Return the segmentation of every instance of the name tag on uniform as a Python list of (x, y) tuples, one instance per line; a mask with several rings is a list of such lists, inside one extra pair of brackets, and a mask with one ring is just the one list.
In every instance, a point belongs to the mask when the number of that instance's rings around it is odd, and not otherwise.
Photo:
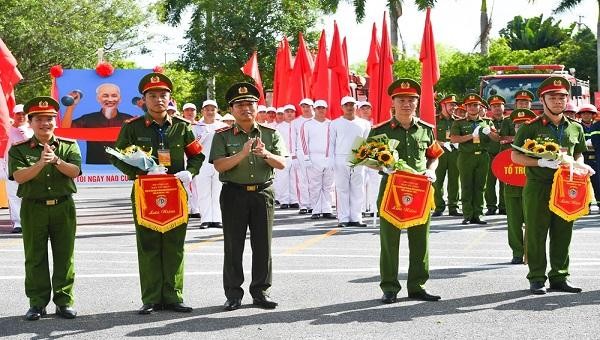
[(171, 160), (170, 153), (169, 149), (159, 149), (158, 151), (157, 149), (159, 165), (162, 165), (166, 167), (171, 166)]
[(137, 137), (137, 141), (146, 142), (151, 142), (151, 138), (149, 137)]
[(450, 138), (450, 131), (448, 130), (446, 130), (446, 140), (449, 140)]

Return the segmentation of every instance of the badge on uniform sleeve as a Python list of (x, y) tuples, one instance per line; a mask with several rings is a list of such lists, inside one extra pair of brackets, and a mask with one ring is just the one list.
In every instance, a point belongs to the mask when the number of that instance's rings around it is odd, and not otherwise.
[(170, 150), (168, 149), (161, 149), (157, 150), (159, 165), (163, 165), (163, 166), (167, 167), (171, 166), (171, 161)]

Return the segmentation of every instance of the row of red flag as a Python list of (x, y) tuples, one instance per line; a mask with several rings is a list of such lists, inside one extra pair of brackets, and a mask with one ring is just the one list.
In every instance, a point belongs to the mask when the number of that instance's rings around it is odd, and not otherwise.
[[(271, 105), (276, 107), (292, 104), (297, 107), (297, 114), (300, 114), (299, 102), (304, 98), (318, 99), (326, 100), (329, 105), (329, 118), (334, 119), (342, 115), (340, 101), (343, 96), (353, 95), (350, 90), (349, 67), (345, 37), (341, 42), (337, 25), (334, 21), (334, 32), (329, 57), (327, 53), (326, 36), (323, 29), (319, 42), (318, 51), (314, 60), (306, 45), (302, 33), (299, 33), (298, 51), (295, 57), (292, 56), (288, 40), (284, 37), (277, 48), (273, 86), (273, 96)], [(376, 23), (373, 24), (372, 35), (366, 68), (366, 72), (369, 77), (368, 99), (372, 106), (372, 119), (375, 124), (391, 118), (391, 99), (387, 94), (387, 88), (393, 81), (393, 56), (387, 21), (387, 13), (384, 13), (381, 38), (378, 38)], [(430, 17), (430, 9), (427, 8), (425, 24), (420, 54), (420, 60), (422, 64), (422, 91), (420, 101), (420, 119), (435, 126), (435, 98), (433, 88), (439, 79), (439, 70)], [(241, 69), (243, 73), (253, 78), (261, 93), (260, 105), (265, 103), (263, 87), (258, 67), (256, 50)]]
[(17, 68), (17, 61), (0, 37), (0, 158), (3, 158), (6, 153), (8, 141), (8, 132), (10, 128), (10, 114), (16, 104), (14, 93), (14, 88), (23, 78)]

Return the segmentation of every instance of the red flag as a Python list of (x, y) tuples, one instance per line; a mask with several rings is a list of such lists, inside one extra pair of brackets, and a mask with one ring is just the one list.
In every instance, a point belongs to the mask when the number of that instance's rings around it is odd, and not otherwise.
[(391, 108), (392, 104), (391, 99), (387, 94), (387, 90), (389, 86), (393, 81), (393, 64), (394, 62), (390, 37), (388, 32), (387, 17), (387, 13), (384, 13), (382, 28), (382, 35), (381, 46), (379, 56), (379, 75), (378, 82), (380, 90), (378, 97), (374, 100), (378, 101), (379, 112), (373, 111), (373, 119), (374, 125), (391, 118)]
[(259, 91), (260, 95), (258, 103), (260, 105), (264, 105), (265, 103), (264, 91), (260, 74), (258, 67), (257, 55), (257, 51), (254, 51), (251, 57), (241, 69), (244, 74), (252, 78), (255, 82), (256, 87)]
[(272, 105), (278, 107), (288, 104), (287, 92), (288, 81), (291, 75), (292, 69), (292, 57), (287, 38), (285, 36), (280, 44), (280, 50), (278, 53), (275, 65), (274, 91), (273, 96), (274, 99)]
[(312, 74), (313, 72), (314, 64), (312, 56), (306, 46), (302, 33), (300, 31), (299, 36), (299, 43), (292, 73), (287, 86), (288, 94), (287, 96), (288, 102), (296, 106), (296, 114), (300, 116), (302, 112), (299, 103), (304, 98), (310, 97), (311, 93), (310, 91)]
[(434, 128), (436, 123), (435, 116), (434, 87), (440, 77), (440, 74), (435, 47), (433, 32), (430, 19), (430, 8), (427, 8), (426, 17), (419, 60), (422, 64), (421, 76), (422, 78), (421, 84), (420, 111), (420, 119), (434, 126)]
[(328, 66), (331, 71), (331, 78), (329, 112), (332, 120), (342, 115), (341, 102), (342, 97), (350, 95), (349, 80), (348, 70), (343, 52), (338, 29), (337, 24), (334, 20), (334, 34), (328, 64)]
[(371, 104), (372, 110), (372, 119), (374, 123), (379, 122), (380, 98), (382, 95), (386, 95), (386, 93), (381, 91), (381, 87), (379, 81), (379, 72), (380, 58), (379, 53), (381, 47), (377, 35), (376, 23), (373, 23), (372, 31), (372, 35), (369, 52), (366, 65), (366, 72), (369, 78), (368, 98)]
[(273, 83), (273, 88), (272, 101), (271, 105), (276, 107), (280, 106), (278, 97), (280, 92), (278, 78), (279, 78), (278, 74), (281, 61), (282, 49), (283, 51), (283, 46), (282, 42), (279, 42), (276, 53), (275, 60), (274, 68)]
[(10, 126), (10, 115), (16, 103), (14, 95), (14, 86), (23, 78), (17, 68), (17, 61), (4, 43), (0, 37), (0, 86), (1, 90), (0, 97), (0, 158), (5, 156), (8, 140), (8, 133)]
[(330, 77), (330, 72), (328, 68), (328, 62), (325, 30), (323, 30), (319, 42), (319, 46), (312, 77), (311, 94), (313, 99), (318, 100), (324, 100), (331, 106), (329, 99)]

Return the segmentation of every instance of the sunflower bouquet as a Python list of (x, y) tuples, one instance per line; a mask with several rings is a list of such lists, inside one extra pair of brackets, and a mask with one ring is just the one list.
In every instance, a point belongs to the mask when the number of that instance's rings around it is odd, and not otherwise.
[(105, 152), (111, 155), (128, 164), (136, 167), (144, 171), (149, 171), (150, 169), (158, 167), (152, 155), (152, 148), (146, 150), (142, 147), (136, 145), (132, 145), (122, 149), (114, 149), (110, 147), (105, 147)]
[(352, 148), (352, 153), (349, 159), (349, 163), (354, 167), (360, 165), (381, 169), (385, 171), (404, 170), (413, 170), (406, 164), (405, 160), (399, 159), (396, 149), (400, 141), (388, 138), (386, 134), (382, 134), (366, 138), (359, 137), (355, 141)]
[(560, 150), (560, 146), (551, 139), (526, 139), (522, 146), (512, 145), (513, 148), (529, 156), (537, 158), (542, 158), (555, 160), (562, 156)]

